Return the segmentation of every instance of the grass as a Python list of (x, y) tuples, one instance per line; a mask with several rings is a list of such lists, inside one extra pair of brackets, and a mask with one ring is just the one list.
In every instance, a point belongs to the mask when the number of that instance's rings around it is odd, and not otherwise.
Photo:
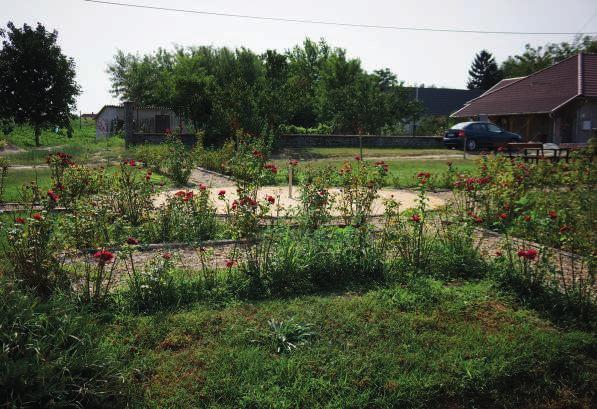
[[(144, 400), (138, 406), (159, 407), (293, 407), (418, 407), (569, 407), (573, 403), (585, 402), (588, 408), (595, 376), (594, 336), (583, 332), (559, 331), (529, 311), (521, 309), (496, 292), (489, 281), (449, 285), (436, 281), (419, 281), (409, 287), (396, 286), (360, 294), (323, 295), (234, 304), (218, 310), (199, 305), (183, 312), (137, 317), (123, 316), (111, 326), (103, 343), (123, 354), (134, 390), (143, 389)], [(299, 324), (316, 334), (291, 353), (278, 353), (276, 347), (279, 336), (267, 323), (271, 319)]]
[[(439, 160), (437, 159), (398, 159), (385, 161), (389, 166), (389, 173), (386, 179), (386, 185), (393, 187), (413, 187), (417, 185), (417, 180), (416, 175), (420, 172), (430, 172), (432, 175), (432, 184), (437, 187), (445, 187), (442, 179), (448, 170), (447, 163), (448, 159)], [(326, 160), (304, 161), (299, 164), (299, 179), (301, 168), (309, 167), (314, 168), (328, 166), (332, 166), (338, 168), (343, 164), (345, 160), (330, 159)], [(279, 171), (276, 177), (276, 184), (283, 185), (288, 183), (288, 165), (286, 160), (274, 160), (273, 162), (279, 167)], [(468, 172), (475, 169), (475, 159), (449, 159), (457, 171)]]
[[(310, 148), (285, 148), (273, 158), (285, 159), (289, 158), (302, 160), (330, 158), (352, 158), (357, 155), (361, 155), (358, 147), (312, 147)], [(459, 153), (456, 151), (450, 151), (446, 149), (404, 148), (363, 148), (363, 157), (391, 157), (412, 156), (445, 155), (449, 154), (453, 155)]]
[(73, 120), (71, 124), (73, 128), (73, 134), (71, 138), (67, 137), (65, 130), (61, 130), (57, 133), (49, 130), (43, 130), (41, 137), (42, 147), (35, 147), (33, 129), (26, 125), (16, 127), (10, 134), (5, 136), (6, 140), (12, 145), (20, 148), (21, 152), (7, 153), (6, 156), (13, 165), (34, 165), (45, 164), (46, 158), (48, 154), (60, 151), (72, 155), (75, 162), (86, 163), (116, 160), (125, 153), (124, 142), (121, 137), (113, 137), (106, 139), (96, 140), (95, 133), (95, 122), (91, 120), (84, 120), (80, 129), (78, 120)]
[[(9, 168), (5, 182), (4, 193), (1, 199), (6, 202), (17, 202), (21, 201), (21, 189), (23, 185), (35, 181), (40, 187), (42, 192), (44, 192), (52, 186), (51, 174), (49, 167), (40, 167), (33, 169), (22, 169)], [(153, 183), (159, 183), (163, 181), (167, 186), (171, 185), (171, 181), (165, 176), (154, 172), (151, 179)], [(108, 173), (113, 173), (119, 168), (116, 166), (111, 166), (106, 169)]]

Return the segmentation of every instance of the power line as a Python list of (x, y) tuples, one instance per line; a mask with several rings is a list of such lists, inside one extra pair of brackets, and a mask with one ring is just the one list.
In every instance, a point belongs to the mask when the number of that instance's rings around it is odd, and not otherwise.
[(584, 28), (590, 23), (595, 16), (597, 16), (597, 10), (595, 10), (595, 11), (583, 25), (579, 30), (579, 35), (584, 33), (581, 33)]
[(533, 32), (511, 31), (493, 31), (477, 30), (432, 28), (403, 26), (381, 25), (349, 23), (319, 20), (249, 15), (185, 9), (181, 9), (138, 4), (99, 0), (84, 0), (82, 1), (93, 3), (126, 7), (175, 12), (214, 16), (239, 18), (266, 21), (271, 21), (312, 24), (357, 28), (380, 29), (402, 31), (433, 32), (452, 33), (487, 34), (512, 35), (573, 35), (584, 34), (588, 35), (597, 34), (597, 32), (588, 32), (584, 33), (572, 32)]

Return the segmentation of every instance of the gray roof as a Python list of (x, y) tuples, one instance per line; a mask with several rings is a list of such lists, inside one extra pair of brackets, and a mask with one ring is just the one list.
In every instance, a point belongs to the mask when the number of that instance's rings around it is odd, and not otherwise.
[[(483, 90), (452, 89), (446, 88), (418, 88), (418, 99), (423, 105), (427, 114), (434, 115), (449, 115), (459, 109), (467, 102), (483, 94)], [(415, 99), (417, 92), (416, 88), (408, 87), (411, 98)]]

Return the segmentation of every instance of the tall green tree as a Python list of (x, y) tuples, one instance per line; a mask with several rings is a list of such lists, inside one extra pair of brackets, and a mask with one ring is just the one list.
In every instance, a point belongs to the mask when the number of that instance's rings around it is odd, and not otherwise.
[(75, 98), (81, 91), (75, 80), (75, 64), (73, 59), (65, 56), (57, 42), (58, 33), (54, 31), (50, 32), (39, 22), (35, 28), (25, 24), (20, 28), (9, 22), (6, 30), (0, 30), (0, 36), (3, 40), (0, 52), (0, 109), (0, 118), (12, 118), (17, 124), (28, 123), (33, 127), (36, 146), (40, 145), (41, 130), (57, 126), (66, 127), (70, 136), (72, 132), (70, 124), (70, 113), (75, 109)]
[(485, 50), (481, 50), (476, 56), (468, 72), (469, 74), (469, 79), (467, 85), (468, 89), (476, 89), (487, 90), (501, 80), (502, 76), (499, 70), (496, 62), (492, 54)]
[(525, 51), (521, 54), (510, 56), (501, 64), (501, 70), (506, 78), (525, 76), (529, 75), (537, 71), (548, 67), (554, 64), (580, 52), (597, 53), (597, 37), (583, 36), (585, 37), (578, 37), (571, 43), (566, 42), (558, 43), (549, 43), (544, 46), (533, 47), (529, 44), (525, 44)]

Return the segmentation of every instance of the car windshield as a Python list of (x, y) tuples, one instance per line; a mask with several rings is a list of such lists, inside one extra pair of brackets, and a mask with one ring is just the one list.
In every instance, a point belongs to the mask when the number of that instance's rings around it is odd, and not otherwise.
[(463, 129), (465, 127), (469, 124), (471, 123), (469, 122), (461, 122), (463, 123), (459, 123), (451, 127), (450, 129), (457, 130)]

